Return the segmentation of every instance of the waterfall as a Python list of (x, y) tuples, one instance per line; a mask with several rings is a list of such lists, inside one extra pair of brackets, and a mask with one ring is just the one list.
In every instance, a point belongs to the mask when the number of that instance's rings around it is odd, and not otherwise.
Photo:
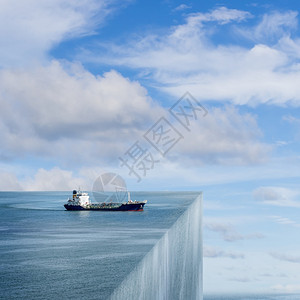
[(137, 266), (114, 291), (111, 296), (111, 300), (199, 300), (203, 300), (202, 291), (202, 195), (201, 193), (178, 219)]

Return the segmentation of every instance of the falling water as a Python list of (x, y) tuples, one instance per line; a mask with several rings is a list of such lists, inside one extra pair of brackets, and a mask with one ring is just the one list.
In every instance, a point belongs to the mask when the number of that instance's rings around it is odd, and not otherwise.
[(157, 243), (138, 265), (112, 294), (111, 300), (184, 300), (188, 299), (190, 300), (203, 299), (202, 292), (202, 193), (196, 199)]

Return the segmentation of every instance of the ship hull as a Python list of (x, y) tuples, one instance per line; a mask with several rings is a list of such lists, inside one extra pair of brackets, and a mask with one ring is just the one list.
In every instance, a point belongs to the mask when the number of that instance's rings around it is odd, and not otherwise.
[(100, 205), (90, 205), (86, 207), (79, 205), (72, 205), (66, 204), (63, 206), (67, 209), (65, 210), (74, 211), (88, 211), (92, 210), (99, 211), (143, 211), (143, 206), (144, 208), (145, 203), (125, 203), (127, 204), (122, 204), (117, 206), (109, 205), (104, 205), (106, 206)]

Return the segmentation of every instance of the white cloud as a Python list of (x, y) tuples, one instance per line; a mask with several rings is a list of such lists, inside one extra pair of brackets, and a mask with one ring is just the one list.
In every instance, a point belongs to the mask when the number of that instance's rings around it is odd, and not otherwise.
[[(296, 12), (266, 14), (261, 22), (251, 32), (255, 31), (257, 36), (265, 35), (263, 28), (267, 25), (276, 41), (270, 45), (267, 40), (260, 42), (249, 47), (242, 47), (240, 42), (236, 44), (214, 44), (211, 37), (220, 26), (210, 27), (207, 22), (216, 22), (221, 26), (226, 23), (243, 21), (249, 17), (248, 12), (221, 8), (206, 14), (199, 13), (189, 15), (186, 19), (186, 23), (174, 27), (165, 35), (157, 36), (152, 34), (139, 39), (131, 40), (124, 46), (109, 45), (107, 56), (102, 53), (100, 58), (96, 53), (93, 58), (86, 57), (87, 60), (126, 66), (135, 69), (141, 69), (147, 72), (147, 77), (152, 79), (157, 88), (177, 97), (187, 91), (191, 92), (197, 99), (230, 101), (236, 104), (247, 104), (270, 103), (278, 105), (289, 103), (300, 105), (300, 87), (298, 83), (300, 79), (300, 70), (298, 62), (294, 59), (296, 51), (295, 44), (299, 44), (298, 40), (293, 38), (293, 46), (290, 40), (285, 38), (289, 33), (291, 29), (297, 27)], [(232, 33), (236, 32), (236, 28), (232, 28)]]
[(121, 154), (129, 144), (134, 142), (137, 135), (156, 119), (157, 115), (162, 115), (164, 111), (147, 96), (147, 92), (138, 82), (133, 82), (114, 71), (107, 72), (102, 76), (94, 76), (79, 65), (73, 64), (68, 65), (69, 71), (57, 61), (53, 61), (50, 65), (37, 67), (30, 70), (15, 70), (9, 69), (0, 71), (0, 99), (1, 109), (0, 134), (2, 142), (1, 155), (9, 158), (26, 157), (26, 155), (51, 156), (79, 162), (90, 160), (99, 163), (113, 157), (117, 160), (117, 155)]
[(291, 115), (285, 115), (287, 116), (283, 116), (283, 120), (293, 124), (300, 125), (300, 118), (295, 117)]
[(83, 188), (87, 186), (86, 182), (83, 178), (75, 177), (71, 171), (63, 170), (57, 167), (50, 170), (39, 169), (33, 178), (29, 178), (25, 179), (22, 183), (23, 189), (27, 191), (60, 191), (73, 190), (74, 188), (81, 187)]
[(300, 263), (300, 256), (298, 255), (294, 255), (282, 253), (271, 252), (270, 254), (273, 258), (283, 261), (294, 263)]
[(227, 252), (222, 250), (217, 249), (213, 247), (204, 246), (203, 252), (203, 256), (208, 258), (212, 258), (225, 257), (233, 259), (241, 259), (245, 258), (244, 254), (240, 253), (231, 252)]
[(75, 175), (73, 171), (60, 169), (59, 167), (55, 167), (47, 170), (43, 168), (38, 169), (32, 176), (26, 175), (24, 178), (20, 179), (15, 176), (13, 172), (0, 172), (0, 191), (69, 191), (75, 188), (80, 187), (85, 190), (90, 190), (92, 183), (92, 179), (87, 176), (84, 176), (84, 174)]
[(41, 1), (31, 0), (24, 1), (12, 0), (2, 0), (0, 4), (0, 38), (1, 42), (0, 53), (0, 65), (8, 66), (12, 65), (17, 66), (21, 64), (29, 64), (44, 58), (44, 56), (49, 49), (64, 39), (76, 37), (93, 33), (95, 25), (102, 24), (107, 15), (111, 13), (115, 8), (113, 5), (117, 1), (99, 0), (77, 0), (73, 1), (59, 0), (45, 0)]
[[(230, 106), (221, 108), (211, 108), (206, 116), (202, 117), (195, 121), (191, 127), (191, 132), (184, 131), (184, 138), (174, 150), (180, 154), (180, 162), (204, 165), (208, 163), (213, 164), (238, 165), (253, 164), (265, 162), (270, 151), (271, 147), (261, 142), (260, 139), (262, 135), (257, 125), (255, 117), (250, 114), (242, 114), (236, 108)], [(173, 159), (175, 157), (171, 155)]]
[(194, 14), (187, 19), (187, 23), (192, 23), (194, 22), (193, 18), (197, 19), (202, 22), (217, 21), (222, 24), (225, 24), (234, 21), (240, 22), (246, 19), (251, 17), (251, 14), (248, 12), (235, 9), (229, 9), (225, 7), (220, 7), (208, 13), (198, 13)]
[(263, 277), (268, 277), (266, 278), (271, 277), (269, 278), (275, 277), (288, 278), (289, 276), (287, 274), (283, 273), (276, 273), (278, 274), (270, 273), (264, 273), (262, 274), (259, 275)]
[[(118, 163), (117, 158), (143, 134), (146, 128), (164, 114), (163, 110), (148, 97), (147, 92), (138, 82), (133, 82), (113, 70), (100, 76), (95, 76), (77, 64), (53, 61), (43, 65), (37, 64), (29, 68), (8, 68), (0, 70), (0, 137), (3, 143), (0, 152), (0, 159), (4, 161), (33, 157), (50, 158), (56, 160), (53, 164), (65, 169), (71, 166), (78, 169), (83, 164), (109, 164), (113, 161)], [(147, 66), (144, 56), (134, 51), (125, 59), (121, 54), (121, 63), (126, 63), (139, 68), (148, 67), (162, 70), (154, 75), (174, 82), (173, 91), (176, 95), (176, 100), (181, 93), (181, 88), (191, 83), (190, 78), (208, 72), (213, 79), (215, 73), (225, 73), (237, 59), (232, 57), (232, 53), (238, 54), (243, 53), (247, 56), (247, 50), (238, 48), (214, 47), (209, 43), (206, 25), (209, 21), (224, 24), (246, 20), (250, 15), (246, 12), (221, 8), (206, 14), (199, 13), (188, 16), (186, 24), (175, 26), (167, 37), (166, 42), (158, 37), (147, 37), (127, 52), (120, 48), (126, 54), (133, 50), (147, 51)], [(195, 125), (191, 134), (186, 134), (183, 142), (176, 147), (168, 159), (177, 163), (189, 165), (217, 164), (230, 165), (252, 164), (264, 162), (270, 150), (269, 146), (260, 142), (261, 134), (254, 117), (248, 114), (243, 114), (231, 107), (211, 109), (207, 117)], [(14, 25), (8, 24), (7, 31), (0, 31), (0, 35), (18, 28), (24, 23), (24, 29), (30, 35), (23, 34), (26, 44), (40, 52), (36, 55), (29, 49), (28, 54), (39, 59), (55, 44), (64, 39), (92, 33), (94, 22), (104, 22), (102, 18), (95, 20), (94, 16), (103, 12), (104, 18), (113, 9), (105, 2), (90, 2), (84, 9), (80, 9), (86, 2), (76, 2), (69, 4), (59, 0), (51, 2), (45, 2), (31, 6), (32, 11), (28, 15), (34, 14), (30, 21), (19, 18), (21, 12), (27, 12), (30, 6), (26, 7), (18, 2), (15, 13), (19, 19)], [(273, 61), (281, 59), (280, 52), (260, 45), (254, 52), (266, 52), (270, 60), (261, 57), (257, 65), (273, 68), (278, 65)], [(224, 92), (204, 83), (203, 93), (198, 99), (211, 95), (212, 87), (217, 98), (227, 96)], [(48, 26), (32, 26), (40, 22), (41, 17), (43, 22), (56, 22), (59, 28)], [(13, 40), (15, 44), (21, 43), (20, 51), (24, 50), (19, 35), (15, 35)], [(9, 15), (12, 11), (7, 2), (3, 2), (4, 11)], [(5, 51), (13, 55), (17, 54), (7, 48)], [(229, 92), (237, 98), (236, 89)], [(156, 50), (149, 48), (153, 41)], [(50, 31), (42, 33), (44, 27)], [(30, 41), (33, 36), (38, 42)], [(248, 64), (254, 68), (250, 59)], [(196, 79), (195, 86), (200, 87)], [(240, 102), (246, 100), (240, 96)], [(36, 16), (33, 11), (39, 12)], [(182, 73), (186, 78), (181, 77)]]
[[(268, 163), (257, 165), (231, 165), (229, 166), (225, 164), (220, 165), (214, 164), (215, 165), (209, 164), (199, 166), (199, 160), (192, 166), (192, 159), (189, 160), (185, 159), (181, 162), (178, 158), (176, 162), (170, 158), (166, 162), (165, 160), (155, 166), (155, 169), (150, 171), (147, 175), (147, 188), (151, 182), (152, 189), (159, 185), (166, 189), (172, 188), (178, 190), (179, 186), (183, 189), (188, 188), (197, 189), (202, 186), (206, 185), (219, 184), (238, 183), (255, 180), (276, 180), (285, 178), (287, 179), (299, 176), (299, 168), (300, 158), (298, 157), (277, 159), (272, 158)], [(127, 169), (125, 169), (124, 176), (127, 176), (128, 172), (126, 173)], [(139, 189), (138, 184), (135, 188)], [(219, 157), (222, 157), (219, 152)]]
[[(300, 56), (300, 41), (299, 37), (293, 38), (288, 34), (280, 38), (277, 43), (276, 48), (285, 53), (292, 59), (298, 59)], [(295, 63), (291, 68), (291, 72), (292, 70), (296, 71), (299, 71), (299, 64)]]
[(191, 8), (192, 7), (185, 4), (181, 4), (179, 5), (172, 10), (175, 11), (181, 11), (186, 10)]
[(295, 207), (300, 207), (300, 203), (295, 198), (299, 195), (299, 191), (294, 190), (282, 187), (279, 187), (267, 186), (265, 187), (260, 187), (254, 190), (253, 194), (255, 198), (262, 201), (267, 204), (278, 206)]
[(258, 233), (246, 234), (242, 234), (238, 232), (234, 229), (232, 225), (228, 224), (218, 223), (209, 223), (205, 224), (205, 228), (206, 228), (214, 232), (215, 232), (219, 233), (224, 241), (231, 242), (242, 240), (253, 239), (260, 239), (264, 237), (262, 234)]
[(252, 28), (248, 29), (237, 29), (239, 33), (240, 33), (246, 37), (253, 40), (258, 43), (265, 43), (269, 41), (277, 42), (281, 37), (288, 36), (291, 31), (296, 29), (298, 25), (298, 21), (297, 19), (298, 13), (295, 11), (279, 12), (275, 11), (268, 14), (265, 14), (262, 19), (258, 24), (258, 25)]
[[(216, 22), (220, 24), (225, 24), (229, 23), (233, 21), (240, 22), (245, 19), (251, 16), (250, 13), (234, 9), (228, 9), (225, 7), (220, 7), (208, 13), (193, 13), (189, 15), (186, 19), (186, 23), (178, 26), (174, 27), (169, 36), (164, 37), (169, 45), (165, 46), (176, 46), (175, 42), (179, 42), (181, 46), (193, 46), (189, 43), (194, 42), (192, 39), (199, 42), (205, 36), (205, 32), (203, 28), (206, 22)], [(159, 48), (163, 49), (164, 45), (160, 43), (156, 44)], [(186, 47), (184, 47), (180, 53), (185, 53)], [(159, 39), (157, 41), (161, 42), (163, 40)], [(176, 51), (176, 49), (172, 49)]]
[(271, 287), (271, 289), (277, 292), (285, 293), (289, 293), (300, 292), (300, 285), (298, 284), (290, 284), (282, 285), (284, 284), (279, 284)]
[(22, 190), (22, 187), (19, 182), (17, 177), (16, 177), (14, 173), (8, 172), (4, 172), (0, 170), (0, 191), (15, 191)]
[[(40, 168), (36, 170), (32, 169), (23, 176), (17, 177), (12, 170), (5, 172), (0, 169), (0, 191), (69, 191), (79, 187), (83, 190), (88, 191), (92, 190), (94, 181), (101, 175), (110, 172), (116, 173), (119, 171), (115, 168), (111, 168), (107, 170), (96, 166), (92, 168), (81, 167), (80, 169), (73, 168), (63, 169), (59, 167), (45, 168)], [(18, 173), (22, 174), (22, 168), (19, 167)]]
[[(87, 71), (78, 64), (70, 63), (63, 64), (57, 61), (52, 61), (49, 65), (36, 67), (29, 70), (19, 69), (6, 69), (0, 71), (0, 102), (1, 106), (0, 117), (0, 136), (3, 143), (0, 153), (2, 160), (22, 158), (32, 155), (44, 158), (56, 157), (56, 165), (63, 162), (67, 166), (84, 163), (89, 164), (99, 164), (113, 161), (118, 164), (118, 159), (137, 139), (141, 139), (144, 132), (162, 116), (166, 115), (166, 111), (158, 105), (147, 95), (147, 91), (137, 82), (131, 81), (115, 71), (111, 71), (100, 76), (96, 76)], [(264, 162), (271, 148), (260, 141), (261, 133), (256, 123), (255, 117), (249, 114), (242, 114), (236, 109), (232, 107), (212, 108), (207, 116), (196, 121), (190, 134), (184, 132), (184, 138), (166, 159), (185, 164), (201, 165), (206, 164), (250, 164)]]
[(249, 282), (256, 281), (256, 279), (252, 279), (252, 278), (245, 276), (241, 276), (243, 277), (233, 277), (228, 280), (232, 281), (245, 283)]
[(289, 218), (280, 216), (272, 216), (269, 218), (272, 218), (276, 223), (286, 225), (291, 225), (296, 227), (300, 227), (300, 223), (299, 225), (298, 223), (294, 221)]

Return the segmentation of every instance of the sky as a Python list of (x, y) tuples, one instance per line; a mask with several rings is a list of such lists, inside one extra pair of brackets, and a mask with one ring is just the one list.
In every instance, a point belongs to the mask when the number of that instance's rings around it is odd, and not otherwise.
[(300, 203), (299, 172), (300, 120), (300, 59), (299, 2), (290, 0), (256, 1), (189, 1), (77, 0), (73, 1), (57, 0), (29, 1), (0, 0), (0, 191), (71, 190), (76, 186), (91, 191), (94, 181), (102, 174), (111, 172), (119, 174), (126, 180), (127, 188), (133, 190), (202, 190), (204, 194), (204, 284), (206, 292), (226, 292), (300, 292), (300, 276), (298, 271), (300, 262), (299, 213)]

